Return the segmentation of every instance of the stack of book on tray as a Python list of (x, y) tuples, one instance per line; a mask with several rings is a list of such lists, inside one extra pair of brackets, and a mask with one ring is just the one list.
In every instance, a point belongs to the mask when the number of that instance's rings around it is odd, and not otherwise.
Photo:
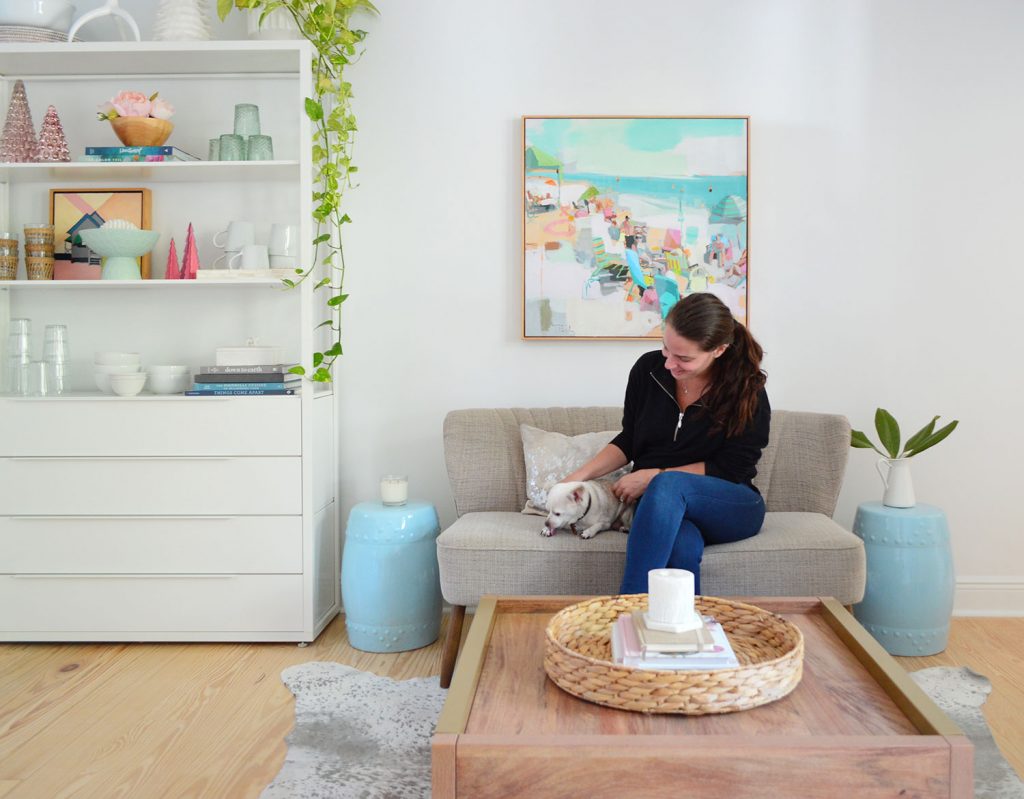
[(175, 161), (197, 161), (201, 159), (176, 147), (164, 145), (165, 146), (114, 146), (86, 147), (84, 155), (80, 157), (78, 161), (93, 162), (152, 162)]
[(292, 366), (285, 364), (269, 364), (265, 365), (237, 365), (203, 366), (195, 376), (192, 390), (184, 392), (188, 396), (286, 395), (293, 395), (300, 392), (301, 384), (301, 376), (287, 372)]
[(670, 670), (709, 670), (736, 667), (739, 663), (725, 633), (720, 624), (710, 617), (703, 617), (703, 625), (695, 630), (679, 633), (652, 630), (645, 624), (643, 611), (636, 611), (621, 615), (612, 626), (611, 643), (613, 662), (636, 668)]

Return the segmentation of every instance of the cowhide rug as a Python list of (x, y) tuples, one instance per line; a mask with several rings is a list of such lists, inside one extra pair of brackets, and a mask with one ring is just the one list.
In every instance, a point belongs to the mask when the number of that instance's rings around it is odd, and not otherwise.
[(1005, 760), (994, 739), (982, 712), (982, 707), (992, 690), (991, 682), (984, 676), (966, 667), (954, 668), (934, 667), (913, 672), (909, 675), (965, 733), (974, 745), (975, 799), (1024, 799), (1024, 785), (1010, 764)]
[[(332, 662), (312, 662), (287, 668), (281, 678), (296, 697), (296, 722), (294, 731), (287, 737), (288, 749), (284, 766), (260, 799), (424, 799), (430, 796), (430, 740), (446, 694), (437, 677), (395, 681)], [(966, 668), (935, 667), (914, 672), (912, 678), (964, 731), (975, 745), (975, 799), (1024, 799), (1024, 785), (1000, 753), (980, 709), (991, 690), (989, 679)]]
[(333, 662), (311, 662), (284, 669), (281, 679), (296, 697), (296, 727), (287, 737), (288, 750), (283, 768), (261, 795), (261, 799), (423, 799), (430, 796), (430, 740), (447, 692), (439, 687), (439, 677), (395, 681)]

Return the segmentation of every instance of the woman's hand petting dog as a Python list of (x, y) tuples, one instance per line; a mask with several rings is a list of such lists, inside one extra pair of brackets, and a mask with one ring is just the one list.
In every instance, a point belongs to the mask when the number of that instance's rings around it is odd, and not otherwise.
[(643, 469), (628, 474), (620, 478), (614, 485), (612, 489), (613, 494), (621, 501), (630, 503), (638, 501), (645, 491), (651, 480), (660, 473), (658, 469)]

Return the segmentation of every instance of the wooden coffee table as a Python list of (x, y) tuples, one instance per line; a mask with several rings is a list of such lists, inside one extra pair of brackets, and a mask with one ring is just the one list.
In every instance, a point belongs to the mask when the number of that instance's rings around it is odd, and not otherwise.
[(803, 799), (973, 797), (973, 745), (841, 605), (831, 598), (736, 598), (785, 616), (802, 630), (806, 647), (802, 682), (790, 695), (775, 703), (737, 713), (700, 716), (645, 715), (598, 706), (562, 691), (548, 679), (543, 667), (545, 625), (556, 611), (585, 597), (485, 597), (480, 601), (432, 742), (433, 794), (434, 799), (501, 797), (613, 799), (693, 796), (738, 799), (745, 797), (799, 797)]

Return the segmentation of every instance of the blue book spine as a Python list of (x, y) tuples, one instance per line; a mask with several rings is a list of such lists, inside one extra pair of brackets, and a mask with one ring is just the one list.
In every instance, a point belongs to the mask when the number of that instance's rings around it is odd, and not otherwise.
[(85, 147), (85, 155), (172, 155), (174, 150), (173, 146), (165, 146), (114, 147)]
[(184, 396), (235, 396), (258, 395), (293, 395), (297, 393), (295, 389), (272, 390), (256, 389), (250, 389), (248, 390), (220, 390), (202, 391), (192, 390), (184, 392)]
[(223, 382), (219, 383), (207, 382), (193, 384), (193, 390), (200, 391), (208, 391), (243, 390), (255, 389), (278, 390), (284, 389), (288, 387), (284, 382)]

